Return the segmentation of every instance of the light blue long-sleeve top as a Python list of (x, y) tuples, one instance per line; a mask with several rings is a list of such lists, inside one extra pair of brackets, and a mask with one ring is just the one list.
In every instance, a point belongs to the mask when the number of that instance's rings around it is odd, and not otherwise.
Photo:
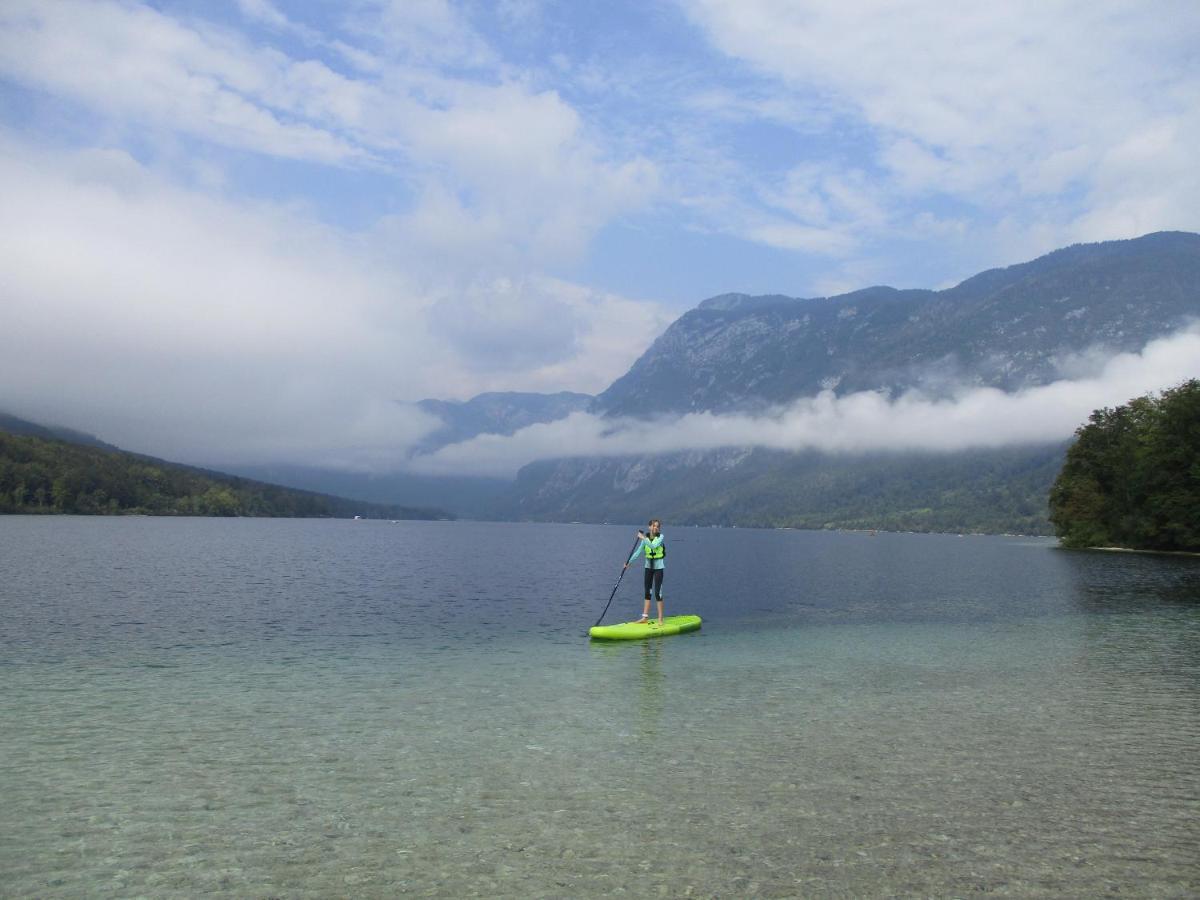
[[(664, 540), (664, 535), (660, 533), (657, 537), (651, 539), (648, 537), (643, 537), (631, 555), (627, 564), (631, 564), (634, 560), (640, 556), (645, 556), (647, 549), (656, 549), (661, 546)], [(645, 567), (655, 569), (665, 569), (665, 556), (664, 558), (652, 560), (647, 558), (645, 562)]]

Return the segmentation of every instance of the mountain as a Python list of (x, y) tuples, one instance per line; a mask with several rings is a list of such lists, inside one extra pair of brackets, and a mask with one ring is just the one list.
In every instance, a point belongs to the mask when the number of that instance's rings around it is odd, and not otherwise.
[(811, 528), (877, 528), (908, 531), (961, 531), (999, 533), (1049, 534), (1047, 494), (1062, 464), (1065, 443), (1032, 448), (1007, 448), (950, 454), (926, 453), (886, 454), (835, 457), (811, 451), (794, 453), (748, 448), (647, 457), (537, 462), (522, 469), (510, 497), (509, 517), (534, 520), (639, 522), (654, 514), (676, 524)]
[[(828, 298), (724, 294), (706, 300), (674, 322), (621, 377), (595, 398), (582, 394), (487, 393), (465, 401), (424, 400), (419, 405), (444, 423), (416, 449), (423, 454), (485, 433), (507, 435), (531, 424), (554, 421), (582, 409), (607, 417), (760, 410), (828, 389), (840, 395), (862, 390), (902, 391), (916, 386), (935, 397), (962, 386), (987, 385), (1010, 391), (1055, 380), (1065, 359), (1097, 349), (1111, 353), (1134, 350), (1200, 316), (1200, 235), (1166, 231), (1131, 240), (1071, 246), (1029, 262), (982, 272), (945, 291), (878, 286)], [(513, 483), (491, 478), (433, 478), (404, 474), (373, 476), (291, 466), (237, 467), (240, 474), (364, 500), (433, 506), (480, 518), (642, 521), (652, 513), (677, 522), (815, 527), (880, 527), (918, 530), (1049, 531), (1044, 498), (1065, 453), (1065, 444), (941, 454), (828, 455), (741, 449), (620, 458), (548, 460), (526, 466)]]
[(628, 371), (597, 397), (592, 409), (606, 415), (640, 416), (698, 411), (752, 410), (829, 390), (842, 394), (865, 390), (901, 391), (918, 387), (935, 394), (947, 386), (988, 385), (1009, 391), (1055, 380), (1061, 358), (1098, 346), (1112, 352), (1136, 350), (1200, 314), (1200, 235), (1166, 231), (1131, 240), (1068, 247), (1027, 263), (986, 271), (942, 292), (874, 287), (829, 298), (754, 297), (729, 293), (707, 300), (672, 324)]
[[(965, 385), (988, 385), (1010, 391), (1056, 380), (1063, 359), (1098, 348), (1109, 353), (1137, 350), (1200, 316), (1200, 235), (1166, 231), (1131, 240), (1072, 246), (1023, 264), (986, 271), (944, 291), (874, 287), (826, 299), (726, 294), (708, 299), (673, 323), (626, 373), (596, 398), (590, 410), (605, 416), (649, 416), (700, 411), (755, 411), (829, 389), (839, 395), (865, 390), (901, 391), (915, 387), (935, 396)], [(917, 530), (1050, 532), (1045, 497), (1066, 451), (1063, 444), (944, 454), (823, 455), (742, 449), (614, 459), (564, 459), (527, 465), (497, 513), (506, 518), (640, 521), (650, 514), (697, 524), (790, 525), (798, 527), (879, 527)]]
[(6, 414), (0, 414), (0, 513), (128, 514), (229, 516), (427, 519), (450, 518), (441, 510), (369, 503), (266, 483), (123, 451), (84, 433), (68, 429), (43, 426)]
[(484, 433), (510, 435), (529, 425), (553, 421), (565, 417), (573, 412), (587, 409), (595, 399), (590, 395), (568, 392), (550, 394), (507, 392), (503, 393), (483, 393), (465, 401), (422, 400), (417, 403), (418, 407), (442, 420), (443, 426), (428, 436), (416, 448), (417, 452), (428, 453), (448, 444), (460, 442)]
[(115, 451), (120, 451), (118, 447), (107, 443), (90, 434), (72, 429), (56, 426), (45, 426), (0, 411), (0, 432), (17, 435), (37, 437), (49, 440), (59, 440), (74, 444)]

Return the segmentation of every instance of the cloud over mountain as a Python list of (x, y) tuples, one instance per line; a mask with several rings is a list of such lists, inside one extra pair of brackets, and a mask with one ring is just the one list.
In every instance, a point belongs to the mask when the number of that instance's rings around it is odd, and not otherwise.
[(556, 422), (530, 426), (511, 436), (482, 435), (413, 460), (411, 469), (428, 474), (482, 474), (510, 477), (522, 466), (537, 460), (577, 457), (648, 455), (740, 447), (759, 447), (789, 451), (818, 450), (833, 453), (922, 450), (941, 452), (1057, 441), (1068, 438), (1096, 408), (1117, 405), (1149, 391), (1165, 389), (1200, 373), (1200, 326), (1149, 343), (1140, 353), (1121, 353), (1106, 359), (1097, 372), (1009, 393), (993, 388), (967, 388), (945, 399), (933, 399), (914, 391), (892, 398), (881, 392), (860, 392), (839, 396), (829, 391), (797, 400), (763, 415), (695, 413), (644, 420), (577, 413)]
[[(380, 235), (356, 235), (322, 223), (287, 205), (234, 200), (174, 184), (121, 150), (34, 153), (22, 144), (0, 143), (0, 180), (6, 195), (0, 214), (0, 318), (0, 409), (93, 431), (123, 446), (187, 461), (312, 461), (356, 467), (386, 465), (439, 423), (411, 404), (422, 397), (469, 394), (503, 371), (531, 386), (550, 389), (568, 381), (600, 388), (612, 377), (611, 366), (630, 363), (639, 348), (622, 338), (630, 322), (652, 331), (665, 321), (656, 308), (536, 275), (522, 284), (482, 285), (460, 296), (414, 277), (392, 259)], [(478, 354), (478, 342), (487, 341), (488, 356)], [(535, 328), (544, 318), (554, 329)], [(473, 316), (462, 304), (478, 304)]]
[(1119, 3), (1009, 4), (980, 11), (945, 2), (843, 4), (700, 0), (672, 5), (349, 1), (341, 4), (10, 0), (0, 6), (0, 280), (0, 404), (35, 417), (69, 421), (123, 445), (200, 462), (213, 457), (351, 463), (400, 456), (431, 424), (405, 403), (426, 397), (465, 398), (484, 391), (600, 391), (697, 298), (721, 291), (829, 293), (879, 282), (935, 285), (1077, 240), (1125, 237), (1164, 228), (1197, 229), (1200, 183), (1192, 158), (1200, 126), (1200, 79), (1191, 60), (1200, 18), (1194, 4), (1167, 0), (1153, 16)]

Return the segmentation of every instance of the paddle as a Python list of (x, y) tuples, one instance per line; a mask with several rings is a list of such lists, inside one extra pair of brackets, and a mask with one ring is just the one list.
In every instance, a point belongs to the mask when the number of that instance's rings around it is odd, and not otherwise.
[[(611, 603), (620, 584), (628, 564), (628, 561), (623, 567), (611, 593), (608, 602), (597, 621), (594, 627), (599, 625), (607, 611)], [(627, 561), (632, 554), (642, 540), (639, 536), (635, 541), (629, 552), (626, 556)]]

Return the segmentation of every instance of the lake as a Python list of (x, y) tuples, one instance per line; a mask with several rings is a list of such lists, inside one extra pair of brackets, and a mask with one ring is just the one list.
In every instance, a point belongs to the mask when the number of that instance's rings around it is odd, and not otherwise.
[[(702, 631), (650, 642), (592, 643), (585, 636), (609, 597), (636, 526), (293, 520), (0, 517), (0, 896), (124, 897), (137, 895), (543, 897), (604, 896), (1196, 896), (1200, 885), (1200, 558), (1068, 552), (1037, 538), (672, 528), (667, 522), (667, 614), (700, 613)], [(630, 568), (605, 621), (629, 620), (641, 612), (641, 571)]]

